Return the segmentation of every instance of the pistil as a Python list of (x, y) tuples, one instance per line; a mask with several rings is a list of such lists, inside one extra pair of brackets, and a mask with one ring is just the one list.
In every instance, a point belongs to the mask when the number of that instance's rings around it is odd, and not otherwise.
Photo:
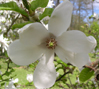
[(56, 42), (54, 38), (49, 38), (51, 39), (47, 39), (46, 43), (48, 44), (46, 44), (47, 48), (51, 49), (55, 49), (55, 48), (57, 45), (57, 40)]

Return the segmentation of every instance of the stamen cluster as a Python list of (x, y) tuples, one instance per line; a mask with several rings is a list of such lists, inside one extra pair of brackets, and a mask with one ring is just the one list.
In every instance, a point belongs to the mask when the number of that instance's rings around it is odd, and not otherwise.
[(51, 39), (47, 39), (46, 43), (48, 44), (46, 44), (47, 48), (51, 49), (55, 49), (55, 48), (57, 45), (57, 40), (56, 42), (54, 38), (49, 38)]

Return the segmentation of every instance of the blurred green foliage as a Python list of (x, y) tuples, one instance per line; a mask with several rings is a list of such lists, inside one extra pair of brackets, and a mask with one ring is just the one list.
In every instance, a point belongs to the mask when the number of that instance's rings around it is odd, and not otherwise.
[(81, 26), (81, 31), (83, 31), (87, 36), (91, 36), (95, 37), (95, 38), (97, 41), (97, 45), (95, 49), (95, 50), (99, 49), (99, 22), (98, 21), (94, 21), (94, 22), (90, 24), (91, 25), (86, 24), (83, 26)]

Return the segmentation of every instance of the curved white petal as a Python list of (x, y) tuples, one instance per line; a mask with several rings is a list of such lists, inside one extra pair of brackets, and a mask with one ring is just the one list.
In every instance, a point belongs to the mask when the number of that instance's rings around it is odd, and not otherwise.
[(89, 36), (87, 37), (90, 42), (90, 45), (92, 45), (92, 50), (90, 51), (93, 51), (97, 44), (97, 43), (96, 39), (92, 36)]
[[(35, 87), (39, 88), (40, 89), (44, 88), (48, 88), (54, 85), (56, 78), (56, 72), (53, 61), (54, 59), (54, 54), (52, 51), (52, 53), (45, 55), (44, 55), (38, 64), (34, 72), (33, 79)], [(46, 59), (49, 59), (48, 63), (47, 61), (46, 63)]]
[(25, 26), (19, 30), (19, 35), (20, 41), (25, 45), (30, 46), (34, 47), (32, 46), (38, 45), (45, 41), (45, 38), (46, 40), (48, 36), (49, 37), (48, 29), (47, 31), (44, 26), (40, 23), (35, 22), (37, 23), (32, 23)]
[[(66, 63), (69, 62), (75, 66), (79, 67), (77, 68), (82, 68), (84, 65), (89, 64), (90, 64), (90, 59), (88, 55), (89, 54), (83, 53), (75, 53), (65, 50), (62, 48), (58, 46), (56, 50), (55, 51), (57, 55), (61, 58), (61, 60), (65, 62), (66, 59)], [(60, 52), (58, 52), (59, 49)], [(62, 57), (63, 57), (63, 58), (62, 59)]]
[(66, 56), (67, 55), (69, 54), (66, 54), (63, 52), (61, 47), (57, 46), (55, 49), (55, 52), (58, 56), (63, 62), (68, 63), (68, 59), (67, 61)]
[(22, 44), (21, 44), (19, 40), (17, 40), (15, 41), (9, 45), (9, 47), (7, 51), (8, 52), (8, 56), (10, 57), (13, 62), (19, 65), (27, 65), (32, 63), (36, 61), (41, 55), (44, 51), (44, 49), (40, 46), (42, 45), (31, 48), (28, 48), (26, 47)]
[(69, 59), (71, 60), (70, 61), (73, 65), (78, 67), (80, 70), (84, 65), (88, 65), (92, 62), (91, 61), (88, 54), (84, 53), (77, 53), (75, 54), (74, 55), (74, 60)]
[(51, 33), (55, 36), (56, 36), (56, 37), (60, 35), (67, 30), (70, 25), (72, 12), (73, 7), (69, 0), (65, 0), (65, 1), (56, 7), (53, 12), (51, 16), (50, 20), (48, 24), (48, 28)]
[(85, 34), (83, 32), (75, 30), (70, 30), (72, 31), (67, 31), (61, 35), (61, 36), (57, 38), (57, 42), (59, 43), (56, 43), (66, 50), (76, 53), (87, 53), (91, 52), (92, 48), (93, 50), (93, 44), (95, 44), (88, 39), (90, 38), (87, 38)]

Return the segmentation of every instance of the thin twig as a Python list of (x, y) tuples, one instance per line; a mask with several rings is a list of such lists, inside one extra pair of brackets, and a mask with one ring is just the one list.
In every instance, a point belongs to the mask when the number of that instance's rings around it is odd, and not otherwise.
[(70, 79), (69, 75), (68, 73), (68, 78), (70, 82), (72, 89), (74, 89), (74, 88)]
[(56, 82), (60, 80), (62, 79), (60, 78), (62, 78), (67, 74), (71, 73), (73, 72), (69, 71), (65, 73), (61, 76), (61, 77), (56, 80)]
[(14, 19), (9, 27), (10, 28), (8, 28), (6, 33), (8, 33), (12, 26), (16, 21), (19, 17), (20, 15), (19, 13), (15, 19)]

